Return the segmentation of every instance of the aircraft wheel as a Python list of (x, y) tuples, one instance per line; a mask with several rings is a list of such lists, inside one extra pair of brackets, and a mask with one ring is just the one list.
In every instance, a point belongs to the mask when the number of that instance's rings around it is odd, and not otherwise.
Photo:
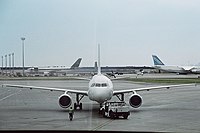
[(114, 114), (112, 110), (109, 111), (109, 115), (113, 120), (115, 118)]
[(80, 110), (82, 110), (82, 104), (81, 102), (79, 108), (80, 106)]
[(81, 111), (82, 109), (82, 103), (79, 104), (75, 103), (74, 104), (74, 109), (77, 110), (77, 106)]
[(122, 118), (127, 119), (128, 118), (128, 114), (122, 116), (124, 117)]

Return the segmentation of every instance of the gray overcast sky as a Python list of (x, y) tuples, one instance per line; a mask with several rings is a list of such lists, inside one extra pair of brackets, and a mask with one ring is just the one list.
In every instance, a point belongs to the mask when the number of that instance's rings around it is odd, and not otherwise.
[(25, 43), (25, 66), (32, 66), (63, 65), (69, 67), (79, 57), (83, 58), (81, 66), (93, 66), (97, 56), (97, 44), (101, 43), (101, 66), (145, 65), (153, 65), (151, 55), (156, 54), (162, 59), (165, 64), (172, 65), (181, 65), (196, 64), (200, 62), (200, 0), (0, 0), (0, 55), (4, 56), (13, 52), (15, 53), (15, 64), (20, 67), (22, 63), (22, 42), (20, 38), (23, 36), (26, 38)]

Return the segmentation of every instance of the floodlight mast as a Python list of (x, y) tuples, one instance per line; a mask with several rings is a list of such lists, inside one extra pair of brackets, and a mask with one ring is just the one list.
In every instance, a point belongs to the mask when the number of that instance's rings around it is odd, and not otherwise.
[(24, 69), (24, 63), (25, 65), (24, 58), (24, 45), (25, 37), (21, 37), (22, 43), (22, 60), (23, 72), (23, 76), (25, 76)]
[(14, 53), (12, 53), (12, 67), (13, 69), (12, 72), (14, 76)]
[(9, 74), (11, 77), (11, 54), (9, 54), (9, 72), (10, 70)]
[(7, 55), (5, 55), (5, 63), (6, 75), (7, 77)]

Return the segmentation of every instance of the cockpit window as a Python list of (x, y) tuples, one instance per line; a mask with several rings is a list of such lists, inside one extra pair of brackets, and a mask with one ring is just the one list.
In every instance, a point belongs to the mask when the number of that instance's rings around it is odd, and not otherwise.
[(101, 87), (101, 84), (97, 83), (96, 82), (96, 87)]
[(108, 84), (104, 83), (103, 82), (102, 87), (107, 87), (107, 85)]
[(109, 85), (106, 83), (94, 83), (90, 86), (93, 87), (107, 87)]
[(95, 83), (94, 83), (90, 86), (93, 87), (95, 86)]

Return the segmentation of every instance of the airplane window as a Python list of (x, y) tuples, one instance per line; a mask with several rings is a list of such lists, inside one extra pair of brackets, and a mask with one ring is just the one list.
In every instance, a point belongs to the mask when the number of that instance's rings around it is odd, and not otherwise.
[(93, 87), (95, 86), (95, 83), (94, 83), (90, 86)]
[(102, 87), (106, 87), (107, 85), (108, 84), (104, 83), (103, 82)]
[(97, 83), (95, 85), (95, 83), (91, 85), (91, 87), (95, 87), (93, 86), (100, 87), (107, 87), (109, 85), (106, 83), (101, 83), (103, 84)]
[(101, 84), (97, 83), (96, 82), (96, 87), (101, 87)]

